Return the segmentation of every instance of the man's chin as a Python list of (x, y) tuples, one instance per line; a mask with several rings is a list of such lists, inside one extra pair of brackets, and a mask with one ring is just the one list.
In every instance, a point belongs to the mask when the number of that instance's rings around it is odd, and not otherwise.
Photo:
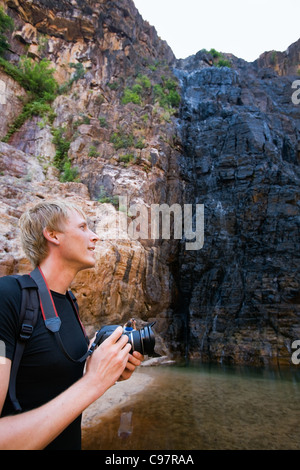
[(82, 265), (79, 270), (80, 271), (87, 269), (94, 268), (96, 264), (96, 260), (94, 259), (89, 262), (87, 262), (83, 264)]

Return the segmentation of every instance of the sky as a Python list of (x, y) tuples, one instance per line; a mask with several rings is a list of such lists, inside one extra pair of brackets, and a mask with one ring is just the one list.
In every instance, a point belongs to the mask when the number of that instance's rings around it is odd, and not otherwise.
[(300, 38), (300, 0), (133, 0), (142, 17), (154, 26), (159, 36), (168, 43), (177, 59), (187, 57), (196, 53), (200, 50), (213, 48), (221, 52), (231, 53), (238, 57), (251, 62), (259, 57), (261, 53), (272, 50), (285, 51), (289, 46)]

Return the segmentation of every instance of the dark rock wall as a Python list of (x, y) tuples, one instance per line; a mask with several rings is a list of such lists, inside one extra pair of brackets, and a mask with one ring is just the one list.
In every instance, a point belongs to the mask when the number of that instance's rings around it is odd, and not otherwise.
[(185, 251), (183, 245), (180, 257), (180, 281), (183, 309), (180, 326), (187, 325), (188, 353), (193, 357), (221, 362), (262, 364), (290, 362), (292, 341), (300, 337), (299, 320), (300, 286), (299, 224), (300, 206), (299, 200), (300, 166), (299, 144), (300, 140), (300, 109), (292, 103), (292, 83), (297, 77), (279, 77), (272, 69), (261, 69), (256, 65), (237, 60), (232, 68), (209, 67), (198, 55), (177, 63), (176, 72), (182, 85), (181, 134), (185, 152), (185, 164), (182, 168), (182, 175), (186, 182), (185, 203), (205, 204), (205, 242), (202, 251)]

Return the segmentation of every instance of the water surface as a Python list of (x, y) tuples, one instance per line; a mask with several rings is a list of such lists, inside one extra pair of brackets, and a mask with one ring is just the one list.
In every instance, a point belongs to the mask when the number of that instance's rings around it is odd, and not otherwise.
[(194, 363), (187, 365), (163, 366), (152, 368), (141, 368), (134, 373), (149, 373), (154, 379), (144, 391), (132, 397), (132, 401), (111, 412), (102, 419), (101, 423), (84, 431), (83, 436), (83, 450), (169, 450), (268, 449), (300, 449), (300, 370), (274, 370), (211, 366)]

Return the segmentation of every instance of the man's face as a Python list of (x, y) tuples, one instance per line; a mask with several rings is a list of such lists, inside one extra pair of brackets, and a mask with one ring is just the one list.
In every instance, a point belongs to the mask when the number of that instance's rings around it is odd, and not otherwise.
[(73, 267), (78, 271), (95, 266), (95, 245), (98, 240), (98, 236), (88, 228), (86, 219), (81, 214), (76, 211), (71, 211), (69, 218), (64, 224), (63, 231), (58, 233), (60, 245), (59, 246), (61, 256), (63, 257), (66, 264)]

